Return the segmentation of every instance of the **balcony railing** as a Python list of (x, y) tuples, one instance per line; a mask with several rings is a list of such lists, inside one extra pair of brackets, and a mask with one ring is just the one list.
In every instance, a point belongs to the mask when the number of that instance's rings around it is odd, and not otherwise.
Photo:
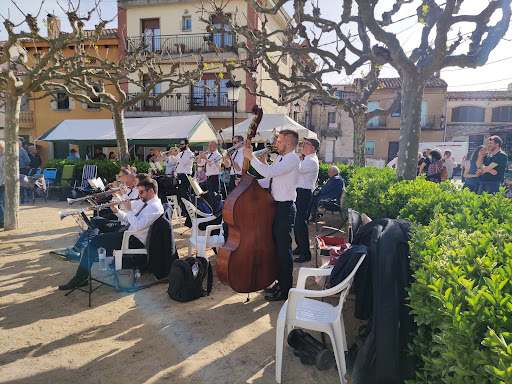
[[(199, 111), (231, 111), (231, 104), (227, 98), (227, 95), (221, 95), (219, 102), (217, 94), (204, 97), (193, 97), (188, 93), (172, 93), (161, 98), (158, 102), (150, 100), (141, 100), (133, 106), (127, 108), (126, 110), (130, 112), (176, 112)], [(128, 99), (132, 99), (138, 95), (136, 92), (127, 94)]]
[(20, 126), (27, 127), (32, 127), (33, 123), (33, 111), (20, 111), (19, 120)]
[(172, 35), (146, 36), (128, 37), (126, 40), (126, 47), (127, 51), (132, 52), (142, 45), (145, 45), (147, 51), (165, 55), (171, 55), (189, 53), (204, 53), (215, 52), (217, 46), (220, 49), (230, 50), (232, 45), (232, 36), (228, 34), (188, 34)]
[(367, 128), (387, 127), (386, 126), (386, 117), (384, 116), (379, 116), (381, 117), (376, 117), (369, 120), (367, 124)]
[(427, 115), (426, 118), (421, 121), (421, 128), (425, 130), (440, 130), (444, 129), (444, 126), (441, 120), (440, 116), (434, 115)]
[(323, 136), (341, 136), (341, 132), (339, 129), (333, 128), (324, 128), (326, 129), (322, 129), (320, 133)]

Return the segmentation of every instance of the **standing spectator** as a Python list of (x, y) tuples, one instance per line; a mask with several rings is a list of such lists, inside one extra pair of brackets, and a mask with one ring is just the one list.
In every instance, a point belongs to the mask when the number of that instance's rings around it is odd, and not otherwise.
[(423, 151), (421, 163), (419, 166), (418, 175), (423, 174), (427, 175), (428, 167), (429, 167), (431, 163), (430, 154), (431, 150), (429, 149), (427, 149)]
[(18, 140), (19, 150), (19, 170), (20, 174), (28, 175), (31, 168), (30, 166), (31, 160), (27, 152), (23, 147), (23, 144), (21, 140)]
[(486, 149), (484, 145), (479, 145), (481, 146), (476, 147), (472, 154), (467, 156), (467, 160), (465, 162), (464, 169), (465, 187), (474, 192), (478, 194), (479, 186), (479, 177), (477, 172), (481, 167), (483, 163), (484, 159), (486, 155)]
[(95, 160), (106, 160), (106, 155), (103, 153), (101, 148), (96, 148), (96, 152), (93, 158)]
[(418, 158), (417, 171), (417, 175), (418, 177), (421, 173), (420, 168), (423, 163), (424, 158), (422, 153), (420, 152), (418, 152)]
[(32, 169), (36, 169), (41, 167), (42, 163), (42, 161), (40, 157), (37, 153), (37, 148), (34, 146), (30, 146), (29, 149), (29, 153), (28, 153), (31, 160), (30, 167)]
[(433, 149), (430, 154), (432, 162), (428, 169), (427, 174), (427, 180), (437, 183), (441, 183), (441, 172), (444, 165), (444, 160), (441, 159), (441, 154), (440, 150)]
[(452, 179), (453, 177), (453, 170), (457, 167), (457, 163), (453, 160), (452, 156), (452, 152), (450, 150), (446, 150), (444, 153), (444, 165), (446, 168), (448, 175), (448, 179)]
[(65, 159), (71, 160), (75, 160), (79, 159), (79, 156), (78, 158), (77, 153), (75, 149), (71, 149), (70, 151), (70, 155)]
[(512, 175), (506, 173), (505, 175), (505, 179), (504, 183), (505, 191), (504, 196), (508, 198), (512, 198)]
[(203, 167), (201, 166), (199, 166), (196, 171), (194, 177), (200, 185), (201, 189), (206, 190), (206, 183), (207, 177)]
[(150, 162), (152, 157), (154, 157), (155, 154), (153, 149), (150, 149), (149, 153), (146, 157), (146, 162)]
[(114, 152), (112, 150), (110, 153), (109, 151), (108, 161), (116, 161), (117, 159)]
[(0, 140), (0, 228), (4, 228), (4, 202), (5, 188), (4, 184), (5, 176), (5, 165), (4, 161), (5, 155), (4, 156), (5, 145), (4, 141)]
[(479, 194), (486, 192), (492, 194), (499, 192), (500, 185), (504, 180), (504, 175), (507, 168), (508, 158), (506, 154), (501, 150), (502, 140), (499, 136), (490, 136), (487, 141), (487, 146), (488, 152), (483, 162), (483, 165), (480, 170), (480, 181)]

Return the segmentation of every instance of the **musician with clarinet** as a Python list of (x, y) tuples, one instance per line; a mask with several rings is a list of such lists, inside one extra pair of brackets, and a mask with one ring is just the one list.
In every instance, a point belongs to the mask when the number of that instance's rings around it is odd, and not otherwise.
[(277, 248), (278, 282), (271, 287), (265, 288), (265, 292), (270, 294), (264, 297), (270, 301), (286, 300), (293, 283), (292, 235), (292, 229), (296, 212), (295, 202), (297, 194), (296, 190), (299, 178), (300, 160), (294, 150), (298, 143), (298, 133), (293, 130), (286, 129), (281, 131), (277, 140), (277, 147), (279, 155), (271, 165), (264, 164), (254, 157), (252, 148), (243, 148), (243, 156), (248, 158), (253, 168), (265, 178), (258, 181), (262, 187), (268, 187), (275, 201), (275, 216), (272, 228), (273, 236)]
[[(96, 234), (90, 236), (88, 243), (81, 255), (79, 266), (75, 275), (69, 282), (63, 285), (59, 286), (59, 290), (70, 290), (79, 287), (86, 286), (90, 268), (93, 262), (98, 261), (98, 254), (97, 250), (101, 247), (105, 248), (108, 254), (112, 255), (113, 250), (121, 248), (124, 230), (135, 231), (140, 231), (149, 228), (164, 212), (161, 202), (157, 195), (158, 191), (158, 186), (155, 180), (149, 179), (141, 181), (137, 186), (140, 199), (134, 203), (128, 200), (123, 200), (122, 205), (125, 211), (120, 211), (114, 204), (110, 207), (120, 220), (128, 224), (123, 230), (114, 232), (101, 233), (97, 230), (92, 232)], [(148, 235), (138, 234), (130, 237), (129, 248), (144, 248), (147, 236)]]
[(243, 162), (244, 157), (242, 149), (241, 144), (244, 140), (242, 136), (238, 135), (232, 138), (233, 147), (236, 147), (232, 155), (226, 157), (223, 163), (225, 167), (231, 167), (230, 174), (228, 189), (228, 193), (232, 191), (236, 185), (236, 179), (240, 177), (242, 172)]
[(207, 200), (214, 211), (215, 209), (215, 193), (220, 193), (220, 177), (221, 171), (217, 165), (216, 160), (222, 156), (218, 151), (218, 145), (216, 141), (210, 141), (208, 145), (209, 153), (208, 155), (204, 154), (200, 154), (200, 165), (205, 166), (205, 171), (207, 178), (207, 182), (206, 180), (208, 194), (207, 195)]

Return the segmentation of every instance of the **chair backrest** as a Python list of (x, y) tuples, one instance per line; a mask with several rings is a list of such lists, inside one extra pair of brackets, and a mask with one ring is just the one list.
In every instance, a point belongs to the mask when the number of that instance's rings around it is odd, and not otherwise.
[(360, 214), (356, 211), (352, 209), (348, 209), (347, 233), (348, 237), (348, 243), (352, 243), (354, 237), (362, 223), (362, 218)]
[(186, 199), (182, 197), (182, 201), (191, 219), (194, 219), (198, 214), (198, 217), (203, 217), (208, 216), (210, 215), (196, 208), (191, 202)]
[(89, 184), (88, 179), (91, 179), (96, 178), (97, 172), (97, 166), (95, 165), (87, 164), (89, 165), (84, 165), (83, 169), (82, 178), (82, 182), (81, 187), (84, 188), (88, 188)]
[(55, 168), (47, 168), (43, 170), (43, 175), (47, 181), (53, 181), (56, 179), (57, 175), (57, 169)]
[(71, 180), (73, 177), (74, 169), (75, 165), (64, 165), (63, 169), (62, 176), (61, 186), (68, 187), (72, 186), (72, 182)]
[(338, 306), (339, 314), (340, 316), (343, 305), (342, 305), (349, 291), (358, 269), (364, 260), (367, 254), (362, 254), (359, 259), (359, 260), (350, 274), (340, 283), (331, 289), (340, 293), (340, 298)]

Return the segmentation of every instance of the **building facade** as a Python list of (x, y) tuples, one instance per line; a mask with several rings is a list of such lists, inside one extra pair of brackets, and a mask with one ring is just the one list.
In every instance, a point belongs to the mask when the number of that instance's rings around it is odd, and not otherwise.
[(485, 139), (491, 135), (498, 135), (504, 140), (504, 148), (509, 156), (512, 156), (512, 84), (510, 84), (507, 91), (482, 91), (448, 92), (446, 97), (447, 101), (447, 110), (446, 141), (464, 141), (469, 143), (468, 151), (472, 152), (475, 147), (485, 143)]

